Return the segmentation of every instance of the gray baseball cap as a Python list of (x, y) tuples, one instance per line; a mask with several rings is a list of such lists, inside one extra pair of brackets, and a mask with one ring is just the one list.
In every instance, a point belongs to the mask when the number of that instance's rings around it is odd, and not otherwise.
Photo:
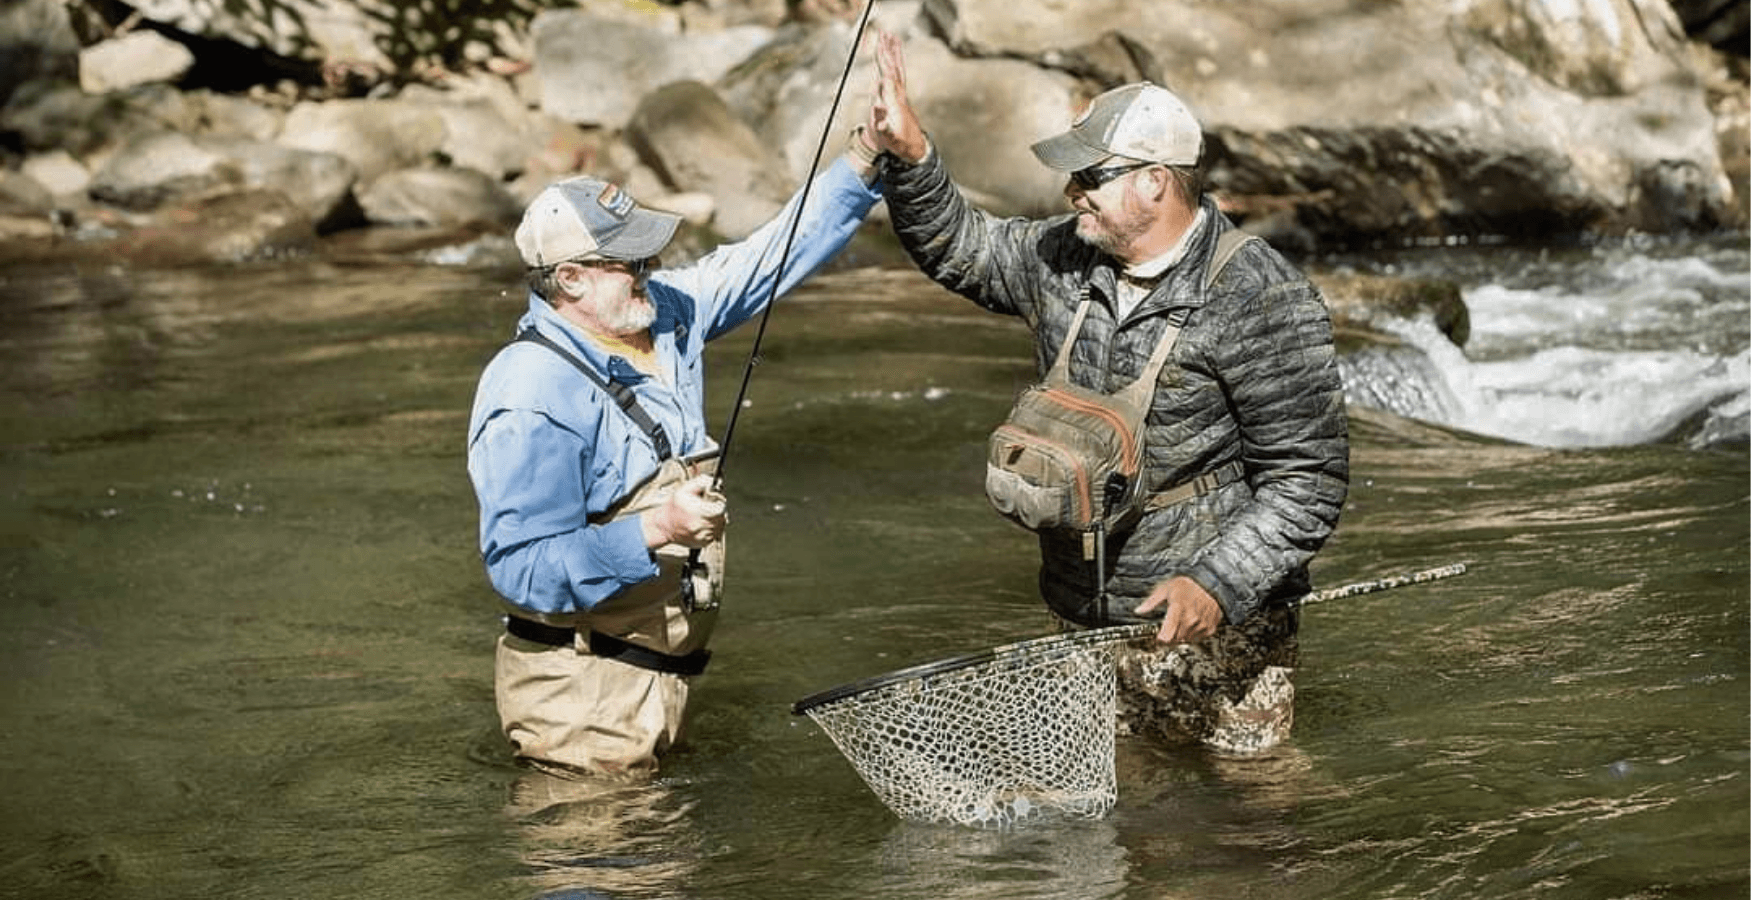
[(636, 260), (654, 256), (670, 243), (682, 217), (645, 209), (617, 185), (581, 175), (552, 184), (537, 195), (527, 207), (513, 238), (527, 267), (539, 268), (577, 259), (594, 258)]
[(1055, 170), (1071, 172), (1087, 168), (1113, 156), (1177, 166), (1197, 165), (1203, 148), (1202, 127), (1184, 103), (1170, 91), (1148, 82), (1137, 82), (1099, 94), (1075, 119), (1068, 131), (1034, 144), (1031, 148), (1041, 162)]

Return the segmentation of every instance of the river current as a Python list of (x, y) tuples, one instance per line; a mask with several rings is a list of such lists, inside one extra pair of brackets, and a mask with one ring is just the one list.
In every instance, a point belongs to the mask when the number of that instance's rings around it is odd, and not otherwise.
[[(1320, 588), (1463, 561), (1467, 575), (1313, 606), (1305, 613), (1294, 737), (1268, 759), (1242, 761), (1123, 740), (1118, 752), (1118, 804), (1106, 818), (997, 832), (897, 821), (793, 701), (839, 684), (1044, 633), (1031, 536), (998, 520), (980, 494), (985, 436), (1030, 377), (1022, 328), (940, 292), (911, 271), (847, 264), (786, 299), (772, 318), (729, 462), (733, 557), (712, 670), (696, 686), (692, 739), (652, 785), (587, 788), (541, 782), (511, 765), (494, 722), (490, 656), (500, 620), (474, 550), (475, 510), (462, 459), (474, 379), (522, 310), (516, 272), (456, 253), (421, 262), (316, 260), (164, 272), (83, 261), (0, 271), (0, 459), (0, 896), (39, 898), (1057, 898), (1741, 898), (1749, 896), (1749, 247), (1744, 237), (1565, 249), (1449, 248), (1306, 261), (1308, 266), (1452, 278), (1462, 286), (1472, 335), (1459, 349), (1422, 322), (1381, 322), (1419, 352), (1360, 353), (1345, 360), (1353, 422), (1353, 486), (1340, 528), (1313, 568)], [(754, 328), (717, 343), (709, 357), (710, 421), (722, 428)]]

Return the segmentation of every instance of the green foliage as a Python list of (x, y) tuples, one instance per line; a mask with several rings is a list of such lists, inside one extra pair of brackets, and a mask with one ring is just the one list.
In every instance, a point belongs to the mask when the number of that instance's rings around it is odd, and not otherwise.
[(453, 70), (469, 60), (472, 46), (478, 52), (497, 53), (503, 32), (524, 32), (532, 18), (545, 8), (576, 8), (574, 0), (402, 0), (398, 2), (362, 4), (361, 9), (369, 17), (384, 25), (377, 44), (399, 72), (404, 74), (435, 66)]

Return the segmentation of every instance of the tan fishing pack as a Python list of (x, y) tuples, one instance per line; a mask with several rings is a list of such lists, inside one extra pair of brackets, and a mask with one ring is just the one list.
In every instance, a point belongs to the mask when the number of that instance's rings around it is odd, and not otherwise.
[[(1069, 358), (1092, 301), (1084, 297), (1052, 364), (1042, 381), (1023, 391), (1005, 422), (990, 435), (985, 488), (992, 507), (1012, 521), (1030, 530), (1063, 529), (1087, 532), (1086, 557), (1098, 555), (1103, 534), (1126, 524), (1148, 507), (1162, 505), (1163, 495), (1150, 495), (1141, 476), (1144, 453), (1144, 425), (1162, 368), (1166, 363), (1181, 330), (1182, 316), (1173, 314), (1138, 379), (1113, 394), (1104, 394), (1070, 382)], [(1234, 229), (1222, 233), (1206, 271), (1204, 285), (1208, 290), (1234, 254), (1251, 236)]]

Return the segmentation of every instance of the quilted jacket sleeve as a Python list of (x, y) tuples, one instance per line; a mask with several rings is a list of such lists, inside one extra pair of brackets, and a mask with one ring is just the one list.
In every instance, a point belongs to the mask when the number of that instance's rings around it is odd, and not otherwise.
[(882, 181), (894, 231), (916, 265), (934, 281), (992, 311), (1019, 316), (1034, 325), (1034, 305), (1047, 270), (1045, 260), (1058, 258), (1059, 254), (1038, 252), (1043, 241), (1056, 241), (1053, 221), (997, 217), (978, 209), (964, 199), (950, 179), (936, 151), (925, 160), (911, 166), (884, 156)]

